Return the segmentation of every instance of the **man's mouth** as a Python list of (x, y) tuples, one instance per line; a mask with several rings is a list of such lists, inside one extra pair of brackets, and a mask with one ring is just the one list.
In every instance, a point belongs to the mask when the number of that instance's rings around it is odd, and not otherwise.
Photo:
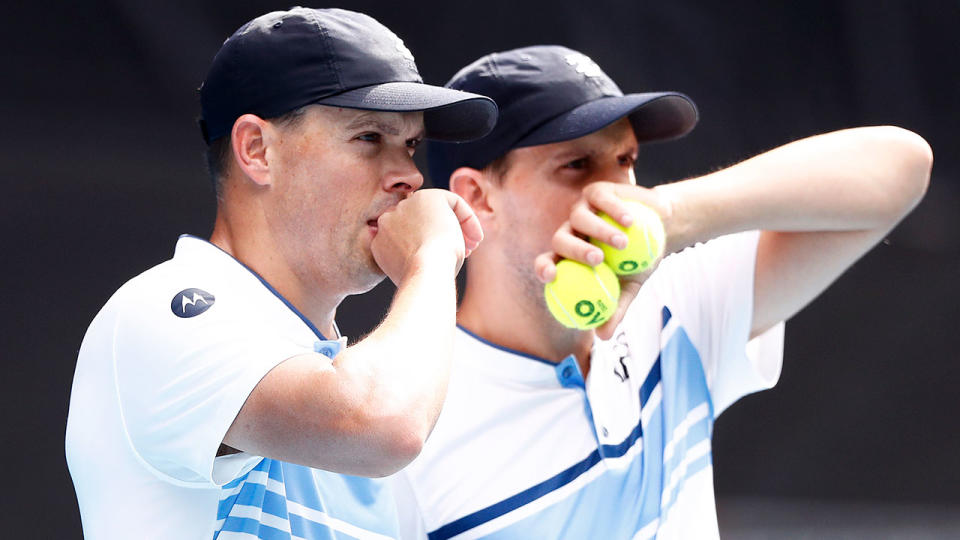
[(379, 228), (379, 219), (382, 215), (395, 209), (399, 201), (395, 201), (390, 204), (378, 212), (376, 216), (372, 218), (367, 220), (367, 225), (373, 234), (376, 234)]

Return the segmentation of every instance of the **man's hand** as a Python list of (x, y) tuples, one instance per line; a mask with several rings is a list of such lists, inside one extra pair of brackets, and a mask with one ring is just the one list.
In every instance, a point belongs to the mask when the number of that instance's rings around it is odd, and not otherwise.
[(295, 356), (274, 367), (255, 387), (223, 440), (224, 444), (243, 451), (339, 473), (378, 477), (396, 472), (417, 456), (435, 423), (445, 398), (451, 362), (456, 318), (456, 293), (452, 271), (458, 270), (465, 256), (478, 245), (483, 236), (477, 217), (463, 200), (447, 191), (427, 190), (415, 193), (381, 216), (370, 248), (378, 265), (398, 286), (389, 313), (377, 329), (356, 344), (341, 351), (331, 360), (317, 353)]
[(459, 270), (464, 260), (481, 242), (483, 235), (479, 220), (467, 203), (455, 194), (445, 190), (429, 189), (415, 192), (392, 209), (381, 215), (378, 220), (378, 231), (371, 244), (374, 259), (387, 276), (397, 285), (421, 264), (438, 264), (434, 261), (450, 261), (455, 274)]
[[(600, 218), (597, 213), (602, 211), (615, 219), (621, 226), (628, 227), (634, 223), (628, 206), (622, 201), (626, 199), (638, 201), (656, 211), (664, 222), (668, 247), (672, 244), (669, 224), (672, 211), (670, 202), (653, 190), (630, 184), (603, 182), (590, 183), (584, 190), (581, 197), (572, 207), (569, 219), (561, 225), (552, 238), (552, 251), (539, 254), (535, 261), (535, 270), (538, 277), (543, 283), (551, 282), (556, 277), (556, 262), (563, 258), (571, 259), (593, 266), (603, 262), (603, 251), (588, 241), (590, 237), (620, 249), (626, 247), (627, 237), (618, 229)], [(609, 338), (643, 283), (658, 265), (659, 259), (644, 273), (621, 277), (621, 295), (617, 310), (607, 322), (596, 330), (601, 339)]]

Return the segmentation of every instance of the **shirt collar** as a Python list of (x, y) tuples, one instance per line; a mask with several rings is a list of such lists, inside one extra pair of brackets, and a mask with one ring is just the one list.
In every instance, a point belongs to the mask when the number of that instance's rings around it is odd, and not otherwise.
[(517, 382), (540, 385), (545, 384), (551, 386), (583, 386), (583, 378), (574, 355), (570, 355), (560, 362), (556, 363), (540, 357), (508, 348), (485, 339), (458, 324), (457, 357), (470, 364), (473, 368), (481, 371), (488, 375)]
[(254, 277), (271, 293), (286, 305), (320, 340), (328, 341), (309, 319), (305, 316), (262, 277), (223, 249), (204, 239), (188, 234), (182, 234), (176, 244), (174, 260), (184, 258), (220, 265), (231, 268), (243, 269), (249, 275)]

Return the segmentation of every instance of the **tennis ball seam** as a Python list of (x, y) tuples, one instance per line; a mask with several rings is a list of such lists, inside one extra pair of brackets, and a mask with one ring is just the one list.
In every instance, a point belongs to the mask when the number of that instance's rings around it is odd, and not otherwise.
[[(602, 321), (595, 323), (580, 319), (587, 316), (575, 317), (561, 299), (556, 290), (560, 276), (559, 273), (553, 281), (545, 285), (545, 294), (548, 295), (547, 304), (555, 318), (563, 325), (573, 329), (586, 330), (598, 327), (605, 323), (616, 310), (620, 294), (615, 294), (605, 283), (602, 275), (602, 270), (610, 271), (605, 265), (591, 266), (571, 260), (565, 260), (560, 262), (558, 266), (565, 262), (573, 263), (590, 271), (599, 290), (595, 292), (595, 300), (587, 297), (580, 298), (578, 303), (587, 302), (591, 307), (591, 313), (606, 314)], [(614, 280), (611, 284), (616, 285), (616, 276), (610, 272), (610, 278)], [(605, 308), (602, 301), (605, 296), (609, 304)]]
[(547, 284), (547, 290), (553, 299), (556, 305), (563, 313), (567, 318), (571, 327), (576, 328), (577, 326), (576, 321), (567, 310), (555, 293), (553, 289), (553, 282)]
[(600, 287), (606, 295), (611, 304), (615, 303), (612, 295), (609, 291), (605, 285), (597, 272), (596, 267), (591, 267), (591, 270), (595, 279), (600, 286)]
[(604, 251), (604, 263), (618, 275), (630, 275), (649, 270), (653, 266), (654, 262), (662, 256), (665, 242), (665, 234), (662, 221), (656, 211), (640, 202), (624, 199), (624, 201), (630, 204), (635, 218), (635, 223), (629, 227), (623, 227), (610, 216), (601, 211), (598, 216), (628, 235), (628, 245), (621, 249), (608, 244), (596, 238), (589, 240)]

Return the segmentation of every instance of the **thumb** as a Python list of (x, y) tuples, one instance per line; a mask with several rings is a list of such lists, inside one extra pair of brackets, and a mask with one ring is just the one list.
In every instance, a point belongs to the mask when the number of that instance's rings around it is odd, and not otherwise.
[(445, 191), (447, 200), (457, 219), (460, 224), (464, 240), (466, 250), (470, 252), (478, 247), (483, 238), (483, 231), (479, 219), (466, 201), (454, 193)]

